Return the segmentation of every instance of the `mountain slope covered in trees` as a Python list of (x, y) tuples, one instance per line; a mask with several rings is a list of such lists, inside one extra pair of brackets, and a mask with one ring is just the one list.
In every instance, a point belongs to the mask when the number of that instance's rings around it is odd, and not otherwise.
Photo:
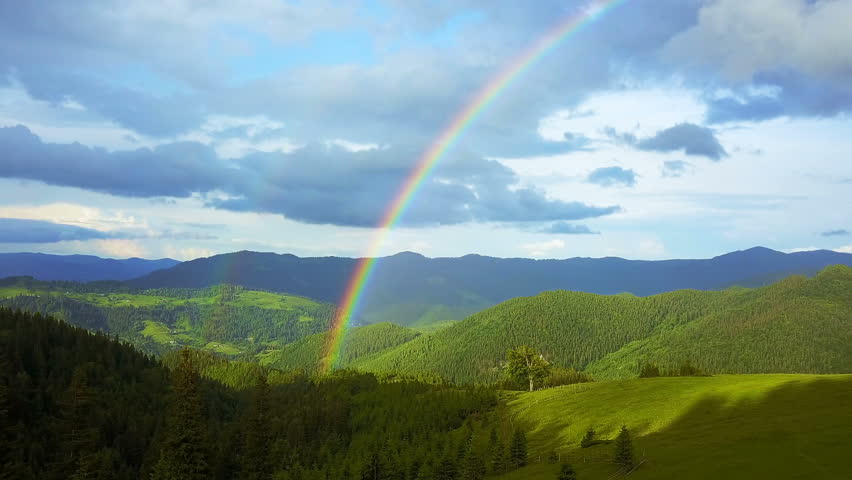
[[(104, 335), (94, 334), (55, 319), (0, 308), (0, 466), (0, 477), (19, 480), (100, 479), (188, 479), (223, 480), (237, 478), (315, 479), (404, 478), (412, 473), (426, 477), (461, 470), (464, 456), (473, 461), (479, 453), (467, 453), (470, 418), (490, 410), (496, 402), (495, 391), (431, 385), (397, 377), (387, 382), (373, 375), (341, 371), (318, 380), (299, 376), (266, 383), (255, 369), (250, 391), (238, 392), (215, 381), (199, 379), (196, 363), (204, 359), (185, 350), (173, 363), (174, 370)], [(217, 376), (206, 366), (208, 376)]]
[(139, 258), (119, 259), (110, 259), (87, 255), (55, 255), (39, 253), (0, 253), (0, 278), (15, 276), (30, 276), (44, 281), (56, 280), (85, 282), (107, 280), (126, 280), (146, 275), (156, 270), (170, 268), (181, 262), (169, 258), (154, 260), (148, 260)]
[[(793, 274), (812, 275), (828, 265), (841, 264), (852, 266), (852, 255), (830, 251), (815, 251), (786, 254), (764, 248), (754, 248), (708, 259), (694, 260), (635, 261), (618, 258), (576, 258), (560, 260), (504, 259), (472, 255), (456, 258), (428, 258), (412, 253), (402, 253), (381, 259), (362, 302), (357, 324), (389, 322), (407, 326), (424, 326), (462, 318), (508, 299), (559, 289), (604, 294), (631, 293), (642, 296), (682, 289), (713, 290), (735, 285), (760, 286)], [(200, 288), (230, 282), (248, 288), (300, 295), (326, 302), (338, 302), (356, 264), (356, 259), (334, 257), (310, 258), (244, 251), (194, 260), (130, 281), (130, 285), (141, 288)]]
[(147, 352), (162, 353), (185, 346), (205, 349), (229, 356), (251, 357), (267, 348), (280, 346), (308, 335), (327, 330), (333, 315), (334, 306), (295, 296), (250, 290), (228, 285), (199, 289), (158, 289), (139, 291), (114, 283), (41, 282), (25, 277), (0, 280), (0, 305), (53, 315), (78, 326), (119, 336)]
[(555, 365), (587, 370), (601, 379), (636, 376), (642, 363), (654, 363), (664, 370), (674, 370), (686, 362), (707, 373), (852, 373), (852, 268), (834, 265), (812, 278), (794, 276), (772, 285), (755, 289), (733, 288), (722, 291), (683, 290), (647, 297), (625, 294), (610, 296), (564, 291), (546, 292), (536, 296), (516, 298), (481, 312), (436, 333), (422, 336), (376, 355), (353, 360), (352, 365), (366, 370), (434, 373), (456, 382), (489, 382), (498, 380), (502, 374), (501, 364), (508, 349), (527, 343), (539, 350)]
[[(343, 338), (339, 354), (339, 364), (344, 367), (350, 365), (357, 359), (376, 354), (407, 342), (417, 337), (421, 334), (411, 329), (388, 323), (381, 323), (353, 328), (347, 332)], [(281, 370), (302, 370), (308, 373), (316, 373), (322, 362), (329, 336), (328, 331), (308, 336), (280, 348), (272, 350), (260, 355), (260, 363)]]

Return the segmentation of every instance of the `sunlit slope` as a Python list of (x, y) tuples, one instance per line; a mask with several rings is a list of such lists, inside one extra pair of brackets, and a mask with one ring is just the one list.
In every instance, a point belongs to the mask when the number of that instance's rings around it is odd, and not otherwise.
[[(337, 358), (336, 367), (340, 368), (352, 366), (353, 362), (409, 341), (419, 336), (419, 332), (387, 322), (350, 329), (343, 339)], [(281, 348), (273, 349), (258, 355), (261, 364), (282, 370), (302, 369), (307, 372), (316, 372), (322, 361), (328, 335), (327, 331), (305, 337)]]
[[(623, 424), (632, 432), (636, 457), (646, 460), (630, 477), (640, 479), (686, 478), (693, 479), (749, 479), (758, 478), (797, 479), (852, 478), (852, 464), (848, 460), (852, 431), (852, 375), (722, 375), (711, 377), (654, 378), (604, 382), (519, 394), (509, 399), (506, 418), (527, 431), (532, 462), (554, 450), (574, 465), (581, 479), (608, 479), (615, 469), (610, 463), (612, 444), (601, 444), (585, 449), (578, 446), (586, 429), (595, 428), (600, 439), (612, 439)], [(501, 478), (555, 479), (556, 466), (543, 463), (530, 466)]]
[(229, 356), (251, 356), (267, 348), (272, 348), (326, 330), (334, 311), (334, 306), (317, 302), (307, 298), (276, 293), (249, 290), (239, 287), (224, 285), (201, 289), (167, 289), (133, 290), (117, 284), (78, 284), (66, 282), (41, 282), (26, 278), (0, 279), (0, 305), (53, 315), (75, 325), (116, 335), (150, 353), (161, 353), (183, 346), (204, 349)]
[(653, 362), (668, 370), (687, 360), (709, 373), (852, 373), (852, 267), (834, 266), (809, 279), (795, 276), (759, 289), (732, 288), (721, 292), (684, 290), (648, 297), (637, 297), (627, 294), (610, 296), (564, 291), (546, 292), (536, 296), (513, 299), (476, 314), (450, 327), (419, 338), (359, 363), (362, 368), (379, 371), (434, 372), (454, 381), (481, 382), (497, 380), (501, 374), (500, 364), (507, 350), (526, 343), (540, 350), (556, 365), (589, 370), (599, 378), (623, 378), (637, 375), (640, 362)]

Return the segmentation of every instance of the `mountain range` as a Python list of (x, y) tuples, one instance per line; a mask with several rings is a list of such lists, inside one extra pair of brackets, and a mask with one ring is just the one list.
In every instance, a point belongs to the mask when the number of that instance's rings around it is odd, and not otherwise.
[(105, 280), (126, 280), (146, 275), (156, 270), (173, 267), (181, 262), (168, 258), (149, 260), (139, 258), (117, 259), (103, 258), (87, 255), (57, 255), (38, 253), (0, 253), (0, 278), (15, 276), (29, 276), (46, 281), (57, 280), (85, 282)]
[[(428, 258), (415, 253), (406, 252), (382, 258), (372, 277), (356, 321), (359, 325), (386, 322), (423, 328), (462, 318), (511, 298), (559, 289), (602, 294), (630, 293), (644, 296), (682, 289), (715, 290), (735, 285), (753, 287), (769, 284), (793, 274), (810, 276), (830, 265), (839, 264), (852, 266), (852, 254), (823, 250), (784, 254), (761, 246), (706, 259), (646, 261), (617, 258), (575, 258), (560, 260), (507, 259), (473, 255), (454, 258)], [(200, 288), (226, 283), (238, 285), (251, 289), (281, 292), (333, 303), (339, 300), (356, 265), (357, 259), (334, 257), (301, 258), (293, 255), (242, 251), (189, 261), (128, 281), (128, 285), (140, 288)]]
[[(663, 371), (674, 372), (685, 364), (707, 373), (852, 373), (852, 268), (832, 265), (810, 278), (794, 275), (767, 286), (753, 289), (734, 287), (721, 291), (681, 290), (645, 297), (628, 294), (604, 295), (559, 290), (511, 299), (428, 335), (386, 323), (350, 329), (341, 348), (340, 365), (376, 372), (392, 371), (413, 374), (432, 374), (456, 382), (497, 382), (503, 374), (502, 364), (507, 350), (525, 343), (542, 352), (555, 367), (580, 369), (598, 379), (637, 377), (642, 364), (654, 364)], [(260, 362), (280, 369), (314, 369), (319, 365), (328, 333), (317, 333), (265, 354)]]

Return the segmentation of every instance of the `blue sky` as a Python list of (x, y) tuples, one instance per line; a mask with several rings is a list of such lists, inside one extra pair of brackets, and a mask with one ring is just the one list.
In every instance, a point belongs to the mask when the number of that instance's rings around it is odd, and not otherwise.
[[(77, 2), (0, 2), (0, 250), (187, 259), (246, 249), (312, 256), (357, 256), (367, 248), (374, 226), (419, 156), (474, 93), (523, 50), (565, 18), (589, 7), (589, 1), (405, 0), (298, 1), (84, 0)], [(707, 257), (759, 245), (786, 251), (821, 248), (852, 252), (852, 28), (852, 0), (628, 0), (564, 42), (504, 91), (464, 134), (434, 170), (382, 252), (411, 250), (435, 257), (475, 253), (505, 257), (555, 258), (615, 256), (642, 259)]]

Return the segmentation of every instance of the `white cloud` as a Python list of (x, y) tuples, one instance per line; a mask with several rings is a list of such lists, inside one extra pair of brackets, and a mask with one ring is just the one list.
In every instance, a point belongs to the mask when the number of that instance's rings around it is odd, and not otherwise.
[(29, 206), (9, 205), (0, 207), (0, 217), (11, 218), (49, 221), (55, 223), (73, 225), (105, 232), (135, 230), (141, 233), (152, 233), (147, 221), (134, 215), (128, 215), (120, 210), (103, 210), (98, 208), (69, 203), (52, 203), (47, 205)]
[(542, 138), (553, 141), (563, 141), (565, 133), (580, 134), (596, 142), (612, 143), (611, 138), (603, 132), (605, 127), (612, 127), (621, 132), (628, 132), (641, 137), (654, 135), (659, 131), (679, 123), (689, 122), (699, 124), (703, 121), (706, 109), (697, 93), (686, 89), (673, 82), (669, 88), (642, 88), (631, 90), (606, 92), (594, 95), (574, 109), (558, 111), (541, 119), (539, 123), (538, 132)]
[[(180, 136), (178, 140), (189, 141), (194, 141), (212, 146), (218, 155), (224, 158), (233, 159), (239, 158), (254, 152), (271, 152), (289, 153), (303, 146), (278, 133), (286, 124), (261, 115), (245, 117), (240, 117), (225, 115), (210, 115), (199, 129)], [(232, 129), (239, 130), (239, 134), (227, 134)]]
[(700, 11), (697, 24), (690, 29), (672, 38), (664, 49), (665, 54), (671, 58), (687, 62), (707, 64), (719, 67), (732, 78), (745, 81), (758, 71), (789, 68), (840, 79), (847, 78), (852, 68), (852, 30), (848, 27), (852, 14), (852, 0), (827, 0), (815, 2), (803, 0), (717, 0), (706, 4)]
[(106, 239), (102, 240), (93, 240), (96, 249), (108, 257), (123, 258), (137, 257), (144, 258), (147, 253), (147, 249), (138, 242), (133, 240), (121, 239)]
[(163, 250), (166, 257), (184, 261), (213, 256), (215, 254), (213, 250), (205, 248), (192, 247), (184, 248), (179, 248), (172, 245), (168, 245)]
[(380, 146), (379, 144), (371, 143), (359, 143), (346, 140), (342, 139), (334, 139), (326, 141), (326, 146), (336, 146), (352, 152), (356, 152), (373, 150), (381, 148), (387, 148), (387, 146)]
[(814, 246), (811, 246), (807, 247), (799, 247), (787, 249), (785, 249), (781, 250), (785, 253), (791, 253), (806, 252), (811, 251), (820, 250), (820, 248)]
[(834, 249), (834, 251), (842, 253), (848, 253), (852, 254), (852, 244), (844, 246), (842, 246)]
[(566, 245), (564, 241), (559, 239), (555, 239), (553, 240), (530, 243), (521, 245), (521, 247), (529, 256), (539, 258), (550, 254), (555, 250), (563, 249)]
[(665, 247), (661, 241), (654, 238), (642, 240), (639, 244), (638, 251), (642, 258), (659, 258), (664, 256), (666, 252)]

